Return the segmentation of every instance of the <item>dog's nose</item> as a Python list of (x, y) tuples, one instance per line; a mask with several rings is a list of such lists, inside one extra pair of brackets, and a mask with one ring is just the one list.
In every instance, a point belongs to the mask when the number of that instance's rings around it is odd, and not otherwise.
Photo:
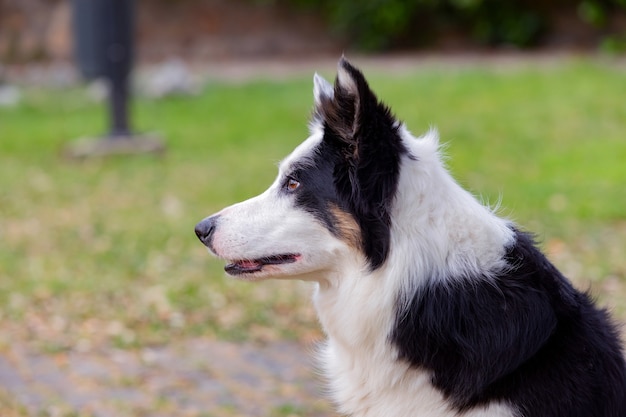
[(212, 216), (204, 219), (196, 225), (195, 230), (196, 234), (203, 244), (210, 247), (213, 235), (216, 228), (217, 220), (219, 216)]

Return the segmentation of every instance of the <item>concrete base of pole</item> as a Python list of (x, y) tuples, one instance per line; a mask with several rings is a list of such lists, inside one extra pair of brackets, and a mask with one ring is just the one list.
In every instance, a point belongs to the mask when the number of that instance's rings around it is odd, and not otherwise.
[(65, 147), (63, 151), (64, 156), (74, 159), (82, 159), (96, 157), (102, 157), (120, 155), (155, 154), (162, 155), (165, 151), (166, 147), (162, 138), (154, 134), (131, 134), (131, 135), (108, 137), (82, 138), (76, 140)]

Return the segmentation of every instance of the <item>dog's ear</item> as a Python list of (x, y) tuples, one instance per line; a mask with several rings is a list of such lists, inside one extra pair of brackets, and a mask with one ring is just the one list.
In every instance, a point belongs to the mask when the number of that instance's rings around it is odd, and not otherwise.
[(362, 73), (342, 57), (339, 62), (334, 87), (319, 75), (315, 73), (314, 80), (314, 98), (315, 102), (314, 119), (322, 124), (325, 131), (346, 144), (356, 145), (356, 135), (359, 125), (359, 121), (365, 107), (378, 104), (376, 98), (371, 91)]
[(344, 59), (339, 60), (337, 76), (333, 87), (317, 75), (314, 82), (315, 102), (314, 121), (323, 127), (324, 141), (342, 155), (342, 161), (335, 169), (335, 185), (360, 224), (363, 235), (364, 250), (373, 269), (380, 266), (387, 257), (389, 246), (389, 212), (398, 181), (400, 160), (401, 155), (407, 151), (403, 144), (398, 130), (400, 125), (392, 115), (387, 107), (378, 101), (361, 72)]
[(334, 95), (333, 86), (325, 79), (321, 76), (315, 72), (314, 77), (314, 100), (316, 109), (326, 102), (331, 101)]
[(323, 126), (326, 139), (340, 142), (351, 151), (347, 154), (360, 159), (367, 154), (368, 150), (388, 146), (390, 137), (392, 142), (398, 137), (397, 132), (399, 124), (391, 113), (388, 107), (379, 102), (377, 98), (370, 88), (363, 74), (343, 57), (338, 64), (337, 76), (333, 86), (316, 73), (314, 77), (314, 121)]

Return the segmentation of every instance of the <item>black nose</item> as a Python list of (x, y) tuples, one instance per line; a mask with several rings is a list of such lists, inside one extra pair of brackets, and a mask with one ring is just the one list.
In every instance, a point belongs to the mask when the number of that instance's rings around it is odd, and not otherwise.
[(219, 216), (212, 216), (204, 219), (195, 226), (195, 232), (198, 237), (202, 243), (206, 245), (207, 247), (211, 247), (211, 243), (214, 232), (216, 228), (217, 222)]

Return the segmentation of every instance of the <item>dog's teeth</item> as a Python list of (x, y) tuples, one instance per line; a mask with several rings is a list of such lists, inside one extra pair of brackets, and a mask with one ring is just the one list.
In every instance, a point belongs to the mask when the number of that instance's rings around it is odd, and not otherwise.
[(258, 267), (259, 263), (255, 261), (247, 260), (242, 261), (238, 262), (238, 264), (241, 268), (250, 269)]

